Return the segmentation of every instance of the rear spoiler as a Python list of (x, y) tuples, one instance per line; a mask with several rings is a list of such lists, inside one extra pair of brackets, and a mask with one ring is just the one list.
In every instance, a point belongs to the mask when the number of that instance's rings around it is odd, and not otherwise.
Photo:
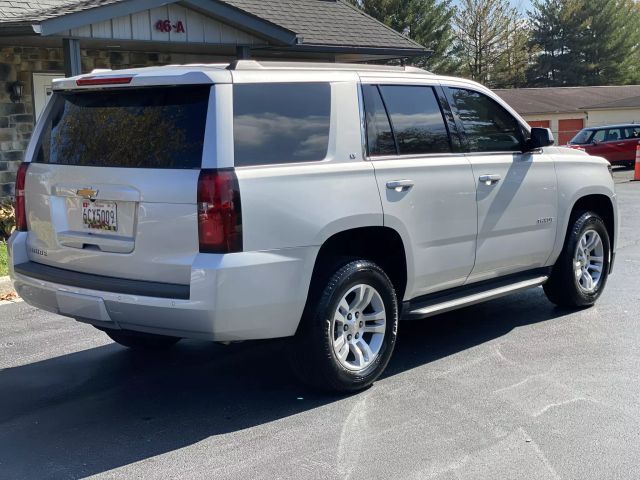
[(195, 70), (180, 68), (171, 69), (166, 67), (161, 69), (148, 69), (94, 72), (74, 77), (54, 79), (52, 83), (52, 90), (75, 90), (84, 89), (130, 87), (143, 87), (158, 86), (231, 83), (231, 73), (225, 69)]

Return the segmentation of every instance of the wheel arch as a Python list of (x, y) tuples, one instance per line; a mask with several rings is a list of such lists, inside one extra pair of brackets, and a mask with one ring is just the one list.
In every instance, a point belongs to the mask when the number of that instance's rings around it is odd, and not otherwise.
[(613, 203), (609, 196), (602, 194), (590, 194), (577, 199), (574, 203), (572, 207), (564, 237), (566, 241), (570, 227), (577, 214), (584, 211), (592, 211), (598, 214), (602, 219), (605, 224), (610, 239), (610, 243), (612, 247), (617, 239), (616, 236), (615, 211)]
[(325, 280), (326, 276), (334, 271), (343, 263), (356, 257), (372, 261), (380, 266), (390, 278), (398, 295), (398, 302), (401, 303), (405, 293), (408, 279), (407, 254), (402, 237), (397, 231), (389, 227), (381, 226), (368, 226), (348, 229), (335, 233), (325, 240), (321, 246), (314, 262), (310, 292), (313, 291), (318, 282)]
[(615, 251), (615, 243), (617, 239), (616, 206), (614, 200), (608, 193), (598, 192), (586, 192), (582, 195), (577, 195), (571, 204), (571, 209), (567, 208), (563, 221), (558, 226), (555, 248), (547, 263), (549, 265), (554, 264), (562, 252), (567, 240), (570, 229), (577, 213), (581, 211), (589, 210), (599, 214), (603, 219), (609, 235), (612, 251)]

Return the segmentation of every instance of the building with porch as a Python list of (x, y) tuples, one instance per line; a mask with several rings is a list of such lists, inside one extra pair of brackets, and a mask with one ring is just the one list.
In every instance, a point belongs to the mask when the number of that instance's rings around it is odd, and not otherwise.
[(16, 168), (22, 160), (35, 122), (49, 97), (52, 79), (107, 68), (115, 69), (169, 64), (229, 62), (238, 58), (343, 62), (359, 62), (406, 58), (429, 54), (423, 47), (341, 0), (9, 0), (0, 0), (0, 197), (12, 195)]

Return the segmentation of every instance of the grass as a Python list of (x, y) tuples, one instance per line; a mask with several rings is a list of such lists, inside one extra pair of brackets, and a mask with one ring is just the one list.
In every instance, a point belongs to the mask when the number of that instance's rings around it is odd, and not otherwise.
[(8, 264), (7, 245), (5, 241), (0, 241), (0, 276), (4, 276), (8, 275)]

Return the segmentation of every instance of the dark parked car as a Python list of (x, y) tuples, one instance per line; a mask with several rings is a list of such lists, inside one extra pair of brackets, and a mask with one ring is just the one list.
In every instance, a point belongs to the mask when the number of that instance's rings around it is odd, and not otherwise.
[(624, 125), (615, 125), (585, 128), (578, 132), (568, 144), (569, 147), (582, 149), (589, 154), (606, 158), (612, 164), (622, 164), (630, 166), (634, 165), (635, 159), (636, 147), (640, 140), (640, 124), (626, 124)]

